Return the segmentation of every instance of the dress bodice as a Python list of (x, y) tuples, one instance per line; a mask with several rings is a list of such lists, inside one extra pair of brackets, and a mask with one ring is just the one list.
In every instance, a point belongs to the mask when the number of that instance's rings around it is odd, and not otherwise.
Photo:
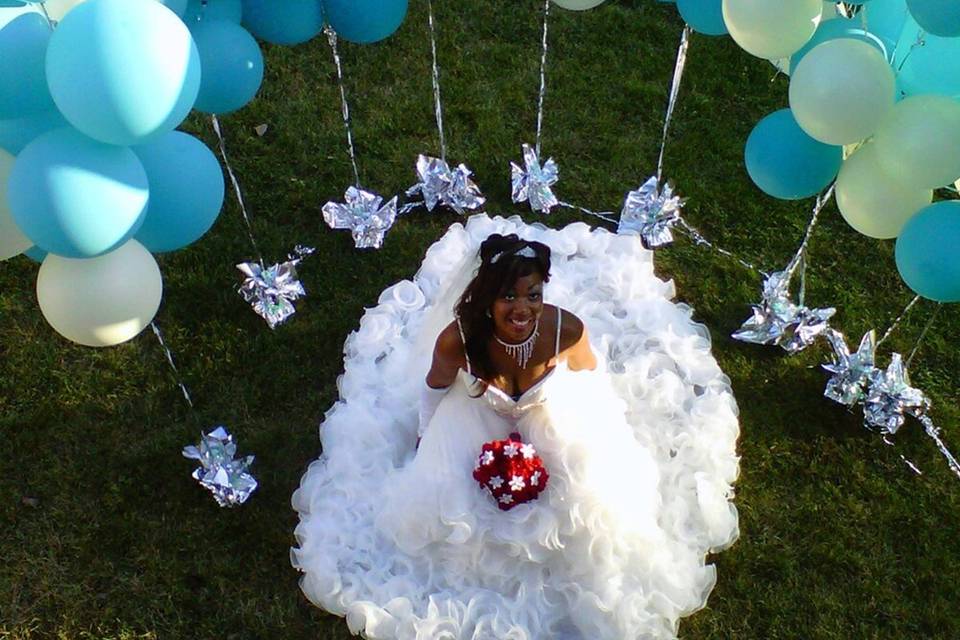
[(503, 417), (514, 421), (519, 419), (532, 408), (542, 405), (546, 401), (547, 395), (548, 381), (555, 375), (561, 366), (565, 367), (565, 363), (559, 363), (548, 371), (534, 384), (515, 399), (501, 389), (480, 379), (472, 374), (461, 369), (462, 380), (470, 394), (475, 395), (478, 384), (484, 384), (485, 388), (482, 394), (478, 399), (487, 405), (496, 413)]

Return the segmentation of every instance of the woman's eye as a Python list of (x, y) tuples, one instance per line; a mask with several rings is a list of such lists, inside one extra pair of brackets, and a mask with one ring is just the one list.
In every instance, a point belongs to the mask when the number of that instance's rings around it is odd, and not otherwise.
[(528, 297), (532, 300), (538, 300), (542, 297), (540, 293), (531, 293)]
[(503, 299), (510, 301), (514, 300), (516, 296), (512, 293), (507, 293), (503, 295)]

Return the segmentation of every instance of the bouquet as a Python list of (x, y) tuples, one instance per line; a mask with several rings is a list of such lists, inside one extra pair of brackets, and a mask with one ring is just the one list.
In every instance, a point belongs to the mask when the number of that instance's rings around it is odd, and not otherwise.
[(508, 510), (517, 505), (536, 499), (546, 486), (549, 476), (543, 465), (542, 461), (531, 444), (522, 442), (520, 433), (511, 433), (507, 439), (492, 441), (484, 444), (472, 475), (479, 483), (496, 501), (501, 510)]

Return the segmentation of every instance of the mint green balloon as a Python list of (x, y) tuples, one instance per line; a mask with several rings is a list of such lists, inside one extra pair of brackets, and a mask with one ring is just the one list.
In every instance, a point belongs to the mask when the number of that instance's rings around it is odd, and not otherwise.
[(841, 38), (828, 41), (815, 47), (802, 58), (792, 74), (789, 90), (789, 103), (797, 122), (811, 137), (827, 144), (842, 145), (860, 141), (873, 134), (894, 104), (895, 94), (895, 79), (892, 69), (877, 48), (859, 39)]
[(873, 238), (888, 239), (897, 237), (908, 220), (932, 201), (933, 190), (919, 188), (910, 185), (895, 175), (883, 170), (875, 144), (868, 143), (858, 150), (844, 162), (837, 179), (836, 200), (842, 216), (856, 231)]
[(905, 98), (893, 107), (876, 132), (874, 140), (881, 162), (887, 172), (897, 174), (907, 182), (921, 187), (935, 189), (955, 182), (960, 176), (960, 102), (943, 96), (931, 95), (919, 95)]
[(590, 9), (602, 4), (605, 0), (552, 0), (555, 4), (565, 9), (573, 10), (577, 10), (577, 11)]
[(823, 7), (822, 0), (723, 0), (722, 7), (723, 17), (730, 35), (738, 45), (753, 55), (766, 59), (775, 59), (788, 57), (801, 48), (813, 35), (821, 18)]

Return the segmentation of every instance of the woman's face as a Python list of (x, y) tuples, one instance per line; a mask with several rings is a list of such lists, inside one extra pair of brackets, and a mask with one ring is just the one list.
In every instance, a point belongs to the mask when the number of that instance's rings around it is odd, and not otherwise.
[(543, 280), (539, 273), (532, 273), (519, 279), (493, 303), (491, 310), (496, 334), (502, 339), (512, 342), (521, 342), (527, 338), (533, 330), (535, 321), (540, 317), (543, 311)]

